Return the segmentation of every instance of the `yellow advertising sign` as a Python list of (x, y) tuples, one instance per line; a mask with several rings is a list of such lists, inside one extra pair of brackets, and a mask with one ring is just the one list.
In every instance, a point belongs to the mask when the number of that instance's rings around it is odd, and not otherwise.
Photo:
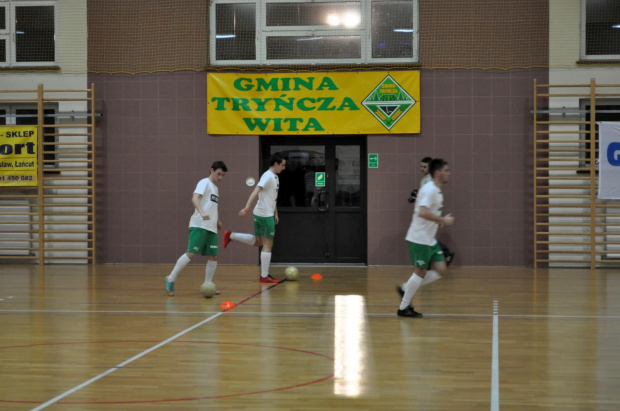
[(207, 130), (209, 134), (242, 134), (246, 135), (291, 134), (316, 135), (337, 134), (407, 134), (420, 132), (420, 80), (419, 71), (394, 71), (390, 72), (334, 73), (298, 73), (294, 74), (276, 73), (249, 74), (245, 73), (207, 73)]
[(37, 126), (0, 126), (0, 186), (37, 186)]

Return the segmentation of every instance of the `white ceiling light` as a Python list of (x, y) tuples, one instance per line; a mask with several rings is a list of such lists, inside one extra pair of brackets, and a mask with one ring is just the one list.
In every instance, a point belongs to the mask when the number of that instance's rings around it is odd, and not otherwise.
[(336, 26), (340, 25), (340, 17), (336, 14), (331, 14), (327, 16), (327, 24), (329, 24), (331, 26)]
[(360, 15), (355, 13), (346, 13), (344, 17), (343, 22), (346, 27), (354, 27), (359, 25), (361, 21)]

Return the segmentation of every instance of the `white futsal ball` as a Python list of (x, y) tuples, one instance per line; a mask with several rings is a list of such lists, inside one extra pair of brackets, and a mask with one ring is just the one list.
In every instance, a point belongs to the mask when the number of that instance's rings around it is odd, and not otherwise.
[(298, 269), (296, 267), (292, 266), (291, 266), (287, 268), (286, 267), (285, 273), (286, 279), (290, 281), (295, 281), (298, 279), (299, 273)]
[(206, 282), (201, 285), (200, 290), (204, 297), (208, 298), (212, 298), (216, 293), (217, 289), (216, 290), (216, 285), (212, 282)]

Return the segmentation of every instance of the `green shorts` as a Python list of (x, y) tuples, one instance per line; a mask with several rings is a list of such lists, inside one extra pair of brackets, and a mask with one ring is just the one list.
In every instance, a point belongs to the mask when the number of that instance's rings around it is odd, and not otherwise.
[(189, 227), (189, 235), (187, 252), (204, 256), (218, 256), (218, 237), (216, 233), (197, 227)]
[(408, 242), (410, 255), (412, 264), (416, 267), (427, 269), (430, 264), (434, 262), (439, 262), (446, 261), (442, 250), (438, 243), (432, 246), (425, 245), (411, 242)]
[(275, 235), (275, 216), (267, 217), (261, 217), (254, 215), (254, 234), (263, 238), (273, 239)]

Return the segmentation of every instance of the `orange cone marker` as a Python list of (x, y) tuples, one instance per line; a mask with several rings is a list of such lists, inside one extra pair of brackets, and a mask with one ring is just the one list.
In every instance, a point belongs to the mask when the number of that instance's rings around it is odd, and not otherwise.
[(315, 280), (319, 280), (323, 278), (322, 274), (316, 273), (311, 276), (311, 279)]
[(236, 306), (235, 304), (229, 301), (226, 301), (221, 304), (221, 307), (226, 310), (233, 308)]

